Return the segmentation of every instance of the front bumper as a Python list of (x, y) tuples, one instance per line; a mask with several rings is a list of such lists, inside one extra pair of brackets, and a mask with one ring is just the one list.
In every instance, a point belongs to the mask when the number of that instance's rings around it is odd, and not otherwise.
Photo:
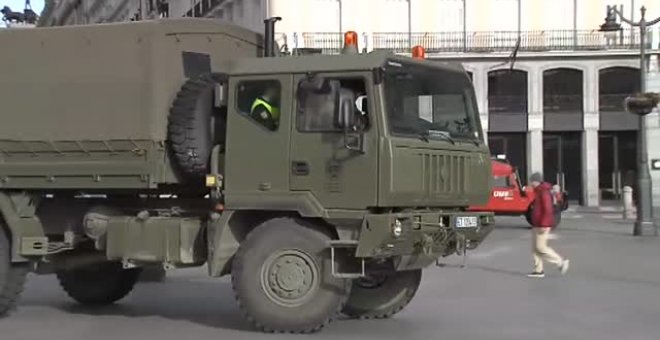
[(492, 231), (494, 224), (494, 216), (492, 212), (452, 212), (432, 211), (414, 212), (410, 212), (391, 214), (370, 214), (365, 217), (362, 224), (355, 256), (359, 258), (379, 258), (398, 257), (409, 262), (411, 258), (416, 258), (415, 262), (423, 263), (432, 262), (442, 256), (448, 256), (456, 252), (457, 246), (461, 246), (468, 250), (476, 248), (487, 236)]

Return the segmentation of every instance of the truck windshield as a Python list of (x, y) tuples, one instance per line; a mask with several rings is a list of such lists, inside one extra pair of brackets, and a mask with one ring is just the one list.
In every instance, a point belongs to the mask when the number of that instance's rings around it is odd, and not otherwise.
[(421, 66), (389, 62), (385, 74), (384, 83), (390, 132), (394, 135), (426, 138), (442, 137), (451, 141), (455, 138), (468, 139), (480, 139), (477, 124), (477, 108), (472, 87), (466, 75), (458, 72), (433, 69)]

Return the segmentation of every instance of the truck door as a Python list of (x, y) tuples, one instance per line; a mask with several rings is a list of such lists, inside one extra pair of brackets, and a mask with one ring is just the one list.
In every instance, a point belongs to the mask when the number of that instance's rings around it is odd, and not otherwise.
[[(292, 121), (290, 186), (292, 191), (308, 191), (326, 209), (362, 209), (376, 204), (377, 200), (378, 167), (377, 150), (378, 131), (373, 98), (370, 86), (369, 76), (358, 73), (348, 74), (342, 72), (341, 76), (329, 74), (318, 74), (327, 80), (323, 88), (310, 94), (299, 87), (306, 78), (305, 74), (294, 77), (295, 107)], [(332, 94), (338, 87), (349, 88), (358, 95), (366, 95), (366, 106), (360, 110), (356, 104), (354, 112), (359, 116), (366, 110), (366, 126), (363, 130), (363, 145), (362, 152), (348, 149), (345, 145), (344, 131), (335, 126), (337, 107)]]
[[(226, 203), (228, 207), (234, 208), (238, 207), (245, 208), (253, 207), (260, 208), (273, 202), (279, 202), (286, 197), (289, 189), (289, 154), (291, 117), (292, 75), (268, 75), (266, 76), (253, 76), (235, 77), (230, 79), (228, 96), (229, 100), (228, 113), (227, 144), (225, 149)], [(274, 114), (269, 118), (266, 110), (252, 109), (259, 103), (264, 101), (272, 105), (270, 109)]]

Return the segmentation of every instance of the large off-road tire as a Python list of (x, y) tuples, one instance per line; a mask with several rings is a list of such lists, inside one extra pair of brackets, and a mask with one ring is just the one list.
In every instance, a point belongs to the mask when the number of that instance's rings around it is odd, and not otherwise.
[(530, 227), (530, 229), (533, 225), (532, 220), (532, 207), (530, 204), (530, 206), (525, 214), (526, 221), (527, 221)]
[(138, 281), (141, 282), (163, 282), (166, 278), (166, 271), (163, 267), (159, 265), (153, 266), (147, 266), (143, 267), (143, 268)]
[(141, 272), (141, 268), (124, 269), (121, 263), (117, 262), (105, 262), (65, 271), (58, 271), (56, 274), (61, 286), (68, 295), (79, 303), (86, 305), (109, 305), (123, 298), (129, 294), (138, 280)]
[(0, 318), (8, 316), (15, 307), (18, 300), (23, 290), (29, 268), (27, 264), (11, 264), (11, 248), (9, 238), (2, 224), (0, 224)]
[(226, 117), (221, 110), (214, 106), (215, 87), (216, 83), (211, 75), (205, 74), (190, 79), (185, 82), (176, 97), (170, 110), (168, 130), (168, 139), (176, 165), (183, 174), (189, 177), (198, 178), (207, 174), (211, 151), (214, 145), (224, 140), (225, 124)]
[(305, 221), (289, 218), (279, 218), (269, 220), (252, 230), (240, 246), (232, 262), (232, 282), (237, 302), (248, 320), (263, 332), (311, 333), (321, 330), (339, 314), (350, 290), (350, 281), (333, 277), (331, 268), (330, 253), (327, 243), (330, 239), (329, 235)]
[(354, 280), (348, 301), (344, 307), (342, 313), (352, 318), (378, 319), (389, 318), (404, 309), (414, 297), (419, 287), (421, 281), (422, 273), (421, 269), (396, 272), (385, 274), (375, 274), (362, 278)]

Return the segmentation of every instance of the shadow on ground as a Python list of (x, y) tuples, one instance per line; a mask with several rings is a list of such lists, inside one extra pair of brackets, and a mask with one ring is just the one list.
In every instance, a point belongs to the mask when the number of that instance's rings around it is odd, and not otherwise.
[[(65, 296), (65, 300), (59, 299), (54, 303), (42, 300), (34, 294), (27, 293), (21, 304), (27, 306), (46, 306), (71, 314), (82, 315), (101, 316), (142, 317), (159, 317), (176, 320), (183, 320), (210, 327), (255, 332), (255, 328), (243, 318), (242, 314), (235, 302), (231, 286), (228, 282), (219, 280), (191, 280), (186, 278), (168, 277), (164, 283), (139, 283), (131, 294), (125, 298), (112, 305), (95, 307), (82, 306)], [(44, 279), (34, 277), (35, 280)]]
[[(38, 277), (32, 276), (28, 282), (42, 286), (48, 280), (48, 290), (27, 291), (21, 301), (20, 306), (49, 307), (70, 315), (101, 317), (142, 318), (162, 318), (170, 320), (184, 321), (212, 328), (251, 333), (255, 336), (263, 334), (245, 319), (235, 300), (230, 282), (226, 279), (214, 279), (206, 277), (172, 276), (159, 283), (145, 282), (137, 284), (133, 292), (123, 299), (112, 305), (93, 307), (80, 305), (63, 293), (52, 275)], [(357, 320), (343, 317), (339, 317), (322, 331), (327, 332), (338, 323), (345, 323), (355, 330), (364, 330), (365, 334), (370, 334), (370, 323), (379, 321)], [(395, 321), (392, 319), (387, 322), (394, 322), (403, 328), (408, 323), (404, 320)]]

